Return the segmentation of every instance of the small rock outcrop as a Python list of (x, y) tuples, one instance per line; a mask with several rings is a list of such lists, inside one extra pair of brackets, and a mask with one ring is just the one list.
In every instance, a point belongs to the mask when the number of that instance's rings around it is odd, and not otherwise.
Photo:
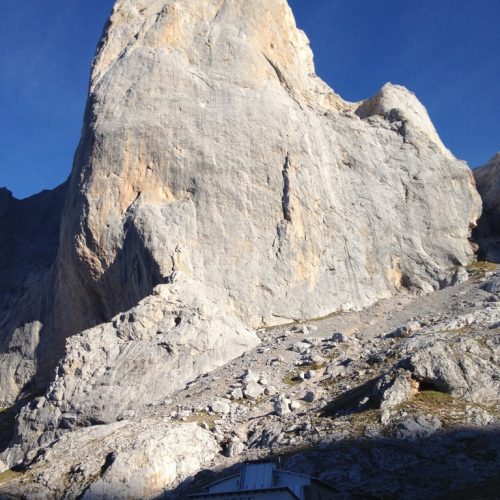
[[(422, 346), (402, 362), (403, 366), (407, 367), (414, 378), (440, 391), (472, 402), (493, 403), (497, 401), (500, 390), (500, 340), (498, 336), (490, 339), (484, 344), (480, 341), (463, 337), (451, 340), (438, 336), (433, 338), (422, 340)], [(496, 317), (500, 317), (500, 311)]]
[(475, 169), (474, 172), (477, 188), (483, 200), (483, 213), (478, 223), (478, 227), (475, 231), (475, 238), (480, 247), (479, 257), (492, 262), (500, 262), (500, 153), (497, 153), (485, 166)]
[(126, 498), (131, 499), (155, 498), (166, 489), (173, 487), (210, 464), (219, 451), (219, 445), (211, 434), (194, 423), (171, 424), (152, 419), (146, 419), (140, 422), (121, 421), (112, 424), (83, 428), (58, 440), (56, 444), (34, 458), (31, 469), (38, 480), (24, 483), (13, 482), (3, 487), (1, 495), (30, 498), (99, 499), (113, 500)]

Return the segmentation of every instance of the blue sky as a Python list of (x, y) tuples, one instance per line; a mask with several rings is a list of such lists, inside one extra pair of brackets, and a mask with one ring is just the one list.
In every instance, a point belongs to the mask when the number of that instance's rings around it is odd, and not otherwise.
[[(318, 74), (346, 99), (355, 101), (371, 96), (387, 81), (405, 85), (415, 93), (427, 108), (444, 142), (457, 156), (475, 166), (485, 163), (500, 147), (500, 0), (290, 0), (299, 26), (306, 31), (312, 43)], [(68, 176), (81, 129), (90, 65), (100, 34), (113, 5), (113, 0), (0, 0), (0, 138), (0, 186), (7, 186), (19, 198), (59, 185)]]

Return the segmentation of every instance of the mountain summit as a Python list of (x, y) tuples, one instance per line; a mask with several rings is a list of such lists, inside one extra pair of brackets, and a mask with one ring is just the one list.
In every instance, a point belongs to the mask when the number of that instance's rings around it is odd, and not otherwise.
[(37, 407), (22, 409), (15, 444), (5, 458), (9, 466), (21, 461), (40, 444), (60, 437), (75, 426), (112, 425), (139, 405), (161, 400), (200, 376), (257, 346), (255, 329), (326, 316), (339, 311), (359, 310), (398, 293), (435, 291), (450, 284), (458, 266), (466, 266), (474, 256), (468, 239), (482, 208), (469, 167), (451, 154), (441, 142), (423, 105), (404, 87), (387, 83), (372, 99), (348, 104), (316, 76), (307, 36), (298, 29), (286, 0), (117, 0), (94, 61), (82, 135), (67, 188), (57, 253), (46, 272), (21, 291), (0, 290), (11, 307), (1, 318), (0, 400), (6, 405), (47, 388)]

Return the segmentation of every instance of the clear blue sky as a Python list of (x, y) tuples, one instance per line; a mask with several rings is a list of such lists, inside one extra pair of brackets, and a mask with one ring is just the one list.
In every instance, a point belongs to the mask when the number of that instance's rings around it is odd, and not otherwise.
[[(358, 100), (371, 96), (387, 81), (404, 85), (414, 91), (427, 108), (444, 142), (457, 156), (475, 166), (485, 163), (500, 147), (500, 0), (289, 0), (300, 27), (305, 30), (312, 42), (318, 74), (347, 100)], [(112, 7), (113, 0), (0, 0), (0, 186), (7, 186), (19, 198), (62, 183), (69, 174), (81, 127), (90, 65), (100, 34)]]

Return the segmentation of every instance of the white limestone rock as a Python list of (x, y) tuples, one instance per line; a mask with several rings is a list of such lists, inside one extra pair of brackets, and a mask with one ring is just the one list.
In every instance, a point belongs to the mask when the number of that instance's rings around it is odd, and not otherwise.
[(265, 388), (257, 382), (250, 380), (249, 382), (244, 385), (243, 392), (244, 397), (248, 399), (255, 399), (259, 398), (263, 393), (264, 395)]
[(500, 390), (500, 340), (497, 336), (487, 341), (487, 337), (478, 339), (462, 336), (447, 339), (440, 335), (428, 335), (428, 336), (408, 342), (406, 348), (412, 353), (401, 361), (400, 365), (409, 371), (414, 379), (428, 384), (440, 391), (447, 393), (452, 396), (476, 403), (493, 403), (497, 401)]
[(218, 413), (224, 415), (225, 415), (229, 414), (231, 410), (231, 406), (229, 401), (224, 399), (219, 399), (210, 404), (210, 410), (214, 413)]
[[(102, 323), (133, 307), (178, 270), (220, 292), (212, 299), (225, 303), (225, 314), (237, 316), (246, 326), (257, 327), (323, 316), (338, 310), (363, 307), (406, 288), (429, 292), (445, 283), (455, 265), (467, 265), (472, 255), (468, 235), (480, 212), (480, 203), (468, 166), (454, 159), (439, 140), (425, 110), (412, 93), (399, 86), (386, 85), (376, 97), (364, 103), (346, 103), (315, 75), (312, 55), (306, 36), (297, 28), (286, 0), (201, 0), (118, 0), (95, 59), (83, 132), (71, 176), (62, 223), (58, 257), (40, 303), (41, 292), (11, 313), (8, 328), (2, 328), (1, 402), (12, 402), (31, 379), (46, 380), (63, 352), (65, 338)], [(21, 355), (10, 339), (19, 338), (36, 347)], [(44, 335), (38, 339), (30, 324), (43, 326)]]
[[(22, 409), (18, 420), (17, 435), (14, 441), (24, 453), (41, 442), (53, 440), (76, 426), (109, 423), (116, 421), (124, 413), (142, 405), (161, 401), (199, 375), (210, 371), (258, 345), (259, 341), (256, 335), (236, 318), (225, 313), (220, 304), (207, 297), (221, 297), (213, 288), (177, 274), (172, 283), (156, 287), (153, 294), (139, 303), (137, 307), (114, 318), (112, 322), (94, 328), (68, 339), (66, 353), (58, 368), (56, 377), (45, 397)], [(22, 454), (6, 452), (11, 466), (22, 460)]]
[(283, 416), (289, 414), (291, 411), (291, 406), (292, 400), (286, 396), (282, 395), (278, 395), (275, 400), (274, 403), (274, 410), (277, 416)]
[(125, 499), (153, 498), (209, 465), (219, 451), (219, 447), (211, 433), (194, 424), (168, 424), (150, 419), (132, 423), (126, 421), (80, 429), (64, 436), (49, 448), (43, 448), (30, 468), (33, 479), (25, 483), (3, 482), (0, 486), (0, 496), (33, 498), (62, 499), (78, 498)]
[(410, 399), (416, 392), (415, 386), (410, 377), (410, 373), (401, 370), (395, 373), (390, 373), (382, 377), (376, 384), (374, 391), (375, 398), (382, 412), (394, 408)]
[(232, 457), (236, 457), (242, 454), (245, 449), (245, 446), (243, 442), (237, 437), (233, 437), (228, 443), (225, 452), (226, 456), (231, 458)]
[(415, 95), (403, 86), (386, 83), (378, 93), (373, 97), (363, 102), (356, 110), (356, 114), (364, 119), (376, 116), (380, 116), (395, 126), (399, 133), (403, 135), (405, 139), (419, 149), (423, 141), (428, 141), (430, 147), (435, 148), (444, 156), (449, 159), (454, 159), (453, 155), (444, 145), (440, 139), (434, 126), (432, 123), (424, 106), (420, 103)]

